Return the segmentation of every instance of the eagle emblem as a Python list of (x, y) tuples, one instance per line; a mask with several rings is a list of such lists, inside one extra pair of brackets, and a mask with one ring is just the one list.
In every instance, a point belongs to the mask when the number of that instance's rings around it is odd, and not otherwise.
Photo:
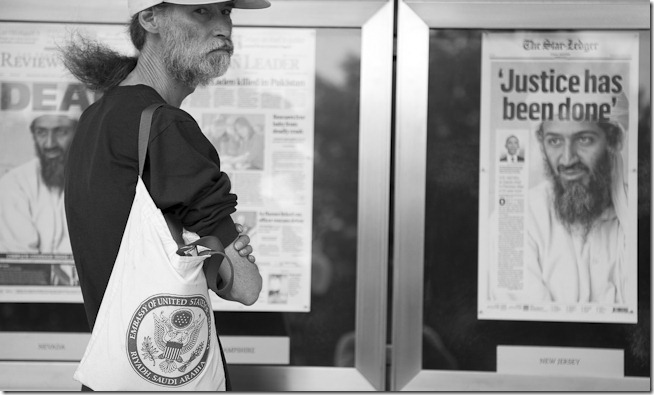
[(158, 294), (145, 299), (136, 309), (126, 329), (126, 356), (135, 373), (145, 380), (157, 385), (169, 387), (181, 387), (202, 376), (212, 351), (216, 346), (212, 342), (212, 313), (211, 306), (206, 295), (188, 295)]
[[(193, 312), (189, 309), (181, 308), (172, 312), (167, 318), (162, 311), (159, 315), (154, 314), (154, 343), (160, 352), (155, 358), (164, 360), (158, 365), (164, 373), (170, 373), (176, 370), (183, 372), (191, 361), (197, 356), (203, 347), (204, 343), (185, 361), (183, 356), (193, 349), (198, 339), (200, 331), (203, 326), (204, 321), (204, 317), (195, 318)], [(150, 352), (153, 362), (155, 356)], [(150, 341), (146, 337), (144, 343)], [(151, 344), (147, 345), (152, 348)]]

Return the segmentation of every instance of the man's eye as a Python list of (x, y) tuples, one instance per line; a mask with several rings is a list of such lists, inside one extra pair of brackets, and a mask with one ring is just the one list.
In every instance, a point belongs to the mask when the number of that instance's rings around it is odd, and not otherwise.
[(582, 136), (578, 137), (577, 141), (582, 145), (589, 145), (593, 144), (595, 140), (593, 136), (589, 136), (585, 135), (586, 136)]
[(561, 138), (555, 137), (554, 137), (547, 138), (547, 144), (551, 146), (559, 146), (561, 143)]
[(66, 127), (59, 127), (54, 130), (54, 134), (58, 137), (63, 137), (68, 135), (71, 131), (71, 129)]
[(199, 8), (195, 10), (195, 12), (201, 15), (204, 15), (208, 13), (209, 11), (205, 8)]
[(224, 9), (221, 11), (222, 15), (231, 15), (232, 11), (232, 9)]

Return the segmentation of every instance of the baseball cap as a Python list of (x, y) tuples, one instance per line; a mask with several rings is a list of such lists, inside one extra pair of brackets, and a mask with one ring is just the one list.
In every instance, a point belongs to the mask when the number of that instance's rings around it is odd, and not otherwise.
[[(128, 8), (131, 17), (141, 11), (153, 6), (164, 2), (183, 5), (191, 5), (208, 4), (226, 2), (231, 0), (128, 0)], [(269, 0), (233, 0), (234, 8), (247, 9), (260, 9), (269, 7), (271, 4)]]

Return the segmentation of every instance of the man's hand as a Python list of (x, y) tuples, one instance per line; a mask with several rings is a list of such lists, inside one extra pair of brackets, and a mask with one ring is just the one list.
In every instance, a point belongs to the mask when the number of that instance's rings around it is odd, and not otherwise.
[(252, 255), (253, 249), (251, 245), (249, 245), (250, 241), (249, 236), (244, 234), (245, 228), (241, 224), (235, 223), (236, 229), (239, 234), (237, 238), (234, 243), (234, 247), (238, 252), (240, 256), (246, 257), (251, 263), (255, 263), (256, 260), (254, 256)]
[[(220, 296), (226, 299), (236, 301), (248, 306), (254, 304), (258, 299), (262, 286), (262, 279), (255, 261), (255, 257), (251, 255), (253, 249), (249, 244), (250, 240), (247, 235), (240, 235), (229, 246), (225, 247), (225, 252), (232, 264), (233, 273), (226, 274), (228, 265), (225, 261), (219, 270), (219, 272), (224, 280), (230, 274), (233, 276), (233, 283), (229, 292), (225, 294), (219, 293)], [(240, 224), (236, 224), (237, 231), (242, 232), (243, 228)]]

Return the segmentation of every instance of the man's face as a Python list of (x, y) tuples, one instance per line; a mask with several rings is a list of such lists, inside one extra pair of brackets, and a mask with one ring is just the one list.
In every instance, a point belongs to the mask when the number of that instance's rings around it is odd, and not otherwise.
[(506, 144), (506, 148), (509, 154), (512, 155), (516, 155), (517, 152), (519, 148), (519, 142), (517, 138), (513, 136), (512, 136), (507, 139)]
[(599, 159), (606, 154), (608, 147), (606, 134), (596, 123), (590, 122), (562, 121), (548, 121), (543, 124), (543, 148), (548, 162), (555, 175), (564, 183), (575, 182), (580, 182), (587, 187), (592, 174), (596, 169)]
[(63, 158), (67, 151), (73, 138), (75, 132), (74, 121), (66, 116), (45, 115), (36, 119), (33, 124), (32, 131), (38, 154), (47, 159)]
[(542, 127), (543, 131), (542, 149), (548, 166), (548, 173), (554, 182), (555, 192), (555, 205), (559, 216), (567, 225), (582, 224), (588, 230), (594, 221), (611, 203), (610, 193), (613, 152), (610, 150), (605, 131), (596, 124), (591, 122), (559, 121), (549, 121), (544, 123)]
[(231, 2), (200, 5), (170, 5), (165, 9), (161, 19), (162, 23), (160, 31), (167, 70), (172, 74), (174, 78), (193, 88), (206, 85), (213, 79), (222, 75), (227, 71), (233, 51), (233, 45), (231, 40), (232, 24), (230, 13), (233, 7)]
[(41, 163), (42, 173), (45, 182), (48, 186), (63, 187), (63, 177), (65, 156), (71, 143), (75, 133), (75, 122), (66, 116), (50, 115), (45, 115), (35, 119), (32, 126), (32, 133), (37, 153)]

